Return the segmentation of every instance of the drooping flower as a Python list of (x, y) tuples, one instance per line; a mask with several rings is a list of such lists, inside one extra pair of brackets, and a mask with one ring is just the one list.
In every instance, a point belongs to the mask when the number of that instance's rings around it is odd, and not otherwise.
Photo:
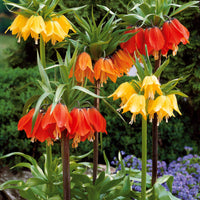
[(113, 101), (114, 100), (121, 98), (122, 103), (121, 104), (120, 106), (124, 105), (128, 100), (132, 94), (136, 93), (135, 89), (132, 86), (129, 82), (124, 82), (126, 83), (123, 83), (116, 89), (114, 93), (109, 96), (109, 97), (113, 97)]
[(174, 110), (175, 110), (180, 114), (181, 114), (178, 108), (177, 101), (175, 95), (166, 95), (168, 96), (160, 95), (162, 96), (158, 96), (155, 100), (150, 100), (148, 106), (148, 108), (149, 118), (151, 122), (154, 117), (154, 114), (157, 113), (158, 119), (158, 124), (156, 125), (160, 125), (159, 124), (163, 119), (165, 117), (167, 123), (169, 117), (174, 116), (173, 111)]
[(168, 97), (171, 101), (171, 104), (174, 110), (176, 111), (181, 115), (182, 115), (178, 107), (177, 99), (176, 98), (175, 94), (170, 94), (172, 95), (168, 95)]
[(45, 130), (47, 130), (52, 133), (55, 139), (61, 138), (61, 132), (65, 130), (65, 128), (68, 134), (71, 132), (71, 128), (70, 126), (72, 122), (72, 120), (69, 112), (66, 105), (64, 105), (60, 103), (58, 103), (53, 110), (52, 112), (52, 105), (50, 105), (42, 120), (42, 128)]
[(107, 135), (106, 126), (106, 121), (105, 119), (101, 114), (96, 108), (87, 108), (87, 112), (89, 117), (90, 126), (91, 125), (94, 131), (99, 132), (103, 132), (101, 133), (105, 132)]
[(69, 21), (68, 20), (64, 15), (59, 15), (61, 16), (52, 16), (50, 20), (45, 21), (45, 32), (43, 32), (41, 33), (43, 38), (45, 42), (48, 42), (50, 39), (52, 43), (54, 46), (57, 41), (59, 42), (63, 41), (65, 37), (69, 37), (68, 32), (69, 34), (69, 30), (73, 30), (71, 31), (76, 32), (73, 28)]
[(145, 44), (146, 44), (148, 49), (149, 55), (153, 55), (155, 60), (158, 60), (158, 53), (163, 47), (165, 43), (165, 41), (163, 35), (161, 31), (158, 27), (151, 27), (153, 28), (149, 28), (145, 30)]
[(75, 66), (75, 70), (72, 66), (69, 77), (72, 77), (73, 75), (73, 70), (74, 70), (74, 74), (76, 78), (77, 81), (81, 83), (83, 83), (86, 76), (90, 81), (90, 82), (94, 83), (94, 73), (92, 65), (92, 61), (90, 55), (88, 53), (84, 52), (82, 53), (78, 56)]
[[(125, 34), (128, 33), (134, 33), (136, 34), (127, 41), (120, 44), (121, 48), (127, 51), (131, 54), (132, 54), (137, 50), (141, 53), (145, 52), (144, 51), (144, 29), (140, 28), (141, 27), (137, 27), (132, 30), (129, 30), (125, 32)], [(128, 29), (132, 27), (127, 27)]]
[(160, 88), (160, 84), (156, 76), (154, 75), (150, 75), (152, 76), (146, 76), (143, 81), (142, 83), (141, 90), (142, 92), (144, 89), (144, 95), (146, 99), (154, 99), (154, 96), (156, 92), (160, 95), (162, 95), (162, 92)]
[(130, 70), (133, 65), (133, 59), (129, 53), (125, 50), (119, 49), (121, 50), (119, 50), (112, 55), (112, 58), (111, 58), (115, 67), (115, 69), (118, 73), (119, 75), (123, 75), (124, 73), (127, 74)]
[(39, 140), (40, 142), (44, 142), (46, 139), (50, 145), (52, 143), (51, 140), (55, 138), (54, 137), (52, 133), (48, 130), (44, 130), (41, 123), (43, 119), (44, 115), (42, 112), (39, 112), (36, 120), (35, 123), (33, 130), (32, 129), (32, 120), (35, 110), (34, 108), (27, 113), (29, 114), (24, 115), (19, 121), (18, 126), (18, 130), (24, 130), (26, 132), (27, 138), (31, 138), (32, 141)]
[(72, 123), (70, 137), (71, 138), (73, 138), (73, 142), (72, 147), (74, 148), (78, 147), (78, 143), (87, 139), (90, 141), (92, 141), (95, 139), (94, 132), (106, 132), (107, 134), (106, 127), (106, 121), (96, 108), (75, 108), (71, 111)]
[(133, 114), (131, 118), (130, 124), (134, 123), (132, 122), (134, 121), (135, 123), (136, 117), (137, 114), (141, 114), (146, 121), (147, 116), (146, 118), (146, 101), (144, 96), (142, 95), (137, 94), (133, 94), (128, 100), (125, 105), (124, 104), (121, 108), (123, 109), (123, 113), (128, 112), (126, 111), (130, 111)]
[(95, 63), (94, 68), (94, 75), (95, 79), (100, 81), (101, 84), (106, 83), (107, 83), (108, 76), (113, 82), (116, 82), (118, 75), (118, 73), (116, 71), (112, 61), (110, 58), (101, 58)]
[(58, 22), (62, 28), (66, 35), (68, 35), (69, 30), (71, 30), (75, 33), (76, 33), (75, 29), (74, 29), (69, 21), (64, 15), (59, 15), (61, 16), (58, 16), (52, 19), (53, 20)]
[(186, 27), (181, 24), (178, 20), (174, 18), (175, 19), (173, 19), (169, 21), (164, 22), (162, 29), (162, 32), (165, 39), (165, 44), (162, 50), (162, 54), (165, 56), (167, 55), (168, 51), (168, 50), (172, 50), (174, 56), (175, 56), (178, 50), (178, 46), (181, 41), (184, 45), (185, 44), (189, 43), (188, 38), (189, 40), (189, 32)]
[(20, 42), (22, 34), (22, 30), (23, 28), (26, 24), (28, 20), (28, 18), (23, 16), (24, 15), (19, 15), (21, 14), (17, 15), (17, 17), (16, 17), (11, 25), (11, 26), (8, 27), (5, 33), (9, 30), (12, 31), (12, 35), (13, 35), (17, 34), (18, 42)]
[(22, 36), (26, 41), (30, 34), (31, 36), (31, 37), (35, 39), (35, 43), (38, 44), (38, 42), (39, 36), (41, 32), (46, 32), (45, 27), (45, 23), (43, 18), (41, 17), (43, 16), (35, 15), (37, 16), (32, 15), (27, 21), (25, 26), (22, 29)]

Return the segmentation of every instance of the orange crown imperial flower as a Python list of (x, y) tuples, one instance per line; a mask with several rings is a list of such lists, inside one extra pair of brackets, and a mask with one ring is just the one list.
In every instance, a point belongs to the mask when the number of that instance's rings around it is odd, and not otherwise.
[(72, 77), (73, 75), (73, 70), (74, 70), (74, 74), (76, 78), (77, 81), (81, 83), (84, 82), (85, 77), (87, 77), (90, 81), (90, 82), (94, 83), (94, 73), (92, 65), (92, 61), (90, 55), (88, 53), (84, 52), (82, 53), (78, 56), (75, 66), (75, 70), (72, 66), (69, 77)]
[(160, 84), (156, 76), (154, 75), (150, 76), (146, 76), (143, 81), (142, 83), (141, 90), (141, 91), (144, 90), (144, 95), (146, 99), (154, 99), (154, 96), (156, 92), (160, 95), (162, 95), (162, 92), (160, 88)]
[(137, 94), (133, 94), (128, 100), (125, 105), (121, 107), (123, 109), (123, 113), (128, 112), (126, 111), (130, 111), (133, 114), (131, 118), (130, 124), (131, 124), (136, 121), (136, 116), (137, 114), (141, 114), (146, 121), (147, 116), (146, 118), (146, 101), (144, 96), (142, 95)]
[(46, 139), (48, 142), (48, 144), (50, 144), (52, 143), (52, 139), (55, 139), (52, 133), (48, 130), (44, 130), (42, 127), (42, 123), (41, 123), (43, 119), (44, 115), (43, 113), (39, 112), (39, 113), (36, 120), (33, 130), (32, 129), (32, 120), (35, 110), (33, 107), (26, 115), (25, 115), (19, 120), (18, 125), (18, 130), (24, 130), (26, 132), (27, 138), (32, 138), (31, 140), (33, 141), (37, 139), (38, 140), (41, 142), (44, 142)]
[(52, 104), (51, 107), (50, 105), (42, 120), (42, 128), (45, 130), (47, 130), (52, 133), (55, 139), (61, 138), (61, 132), (65, 130), (66, 129), (69, 134), (71, 131), (71, 127), (72, 120), (69, 112), (66, 105), (64, 105), (60, 103), (58, 103), (55, 107), (51, 113), (52, 108)]
[(165, 40), (165, 44), (163, 49), (162, 50), (162, 54), (166, 56), (169, 49), (173, 51), (173, 55), (175, 56), (178, 50), (178, 46), (181, 41), (184, 45), (185, 44), (189, 43), (188, 38), (189, 40), (189, 32), (186, 27), (183, 26), (178, 20), (174, 18), (175, 19), (173, 19), (169, 21), (164, 22), (162, 29), (162, 32), (164, 36)]
[(87, 139), (90, 141), (92, 141), (95, 139), (94, 132), (103, 132), (107, 133), (106, 128), (106, 121), (96, 108), (91, 108), (75, 108), (71, 111), (72, 123), (70, 137), (71, 138), (73, 138), (73, 142), (72, 147), (74, 148), (78, 147), (78, 143)]
[(110, 58), (101, 58), (95, 63), (94, 68), (94, 75), (95, 79), (100, 81), (101, 84), (106, 83), (107, 83), (108, 76), (113, 82), (116, 82), (118, 75), (117, 71), (116, 71), (112, 61)]
[(126, 51), (121, 49), (117, 51), (112, 55), (112, 58), (111, 58), (115, 67), (115, 69), (118, 73), (119, 75), (123, 75), (124, 73), (127, 74), (130, 70), (133, 65), (133, 59), (129, 53)]

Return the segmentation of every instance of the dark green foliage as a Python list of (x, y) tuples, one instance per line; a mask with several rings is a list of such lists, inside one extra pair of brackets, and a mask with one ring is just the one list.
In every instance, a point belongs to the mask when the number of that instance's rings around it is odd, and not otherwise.
[[(38, 144), (36, 143), (31, 143), (29, 139), (28, 141), (24, 132), (18, 132), (17, 127), (18, 120), (22, 117), (22, 113), (23, 107), (28, 98), (30, 98), (34, 94), (38, 93), (35, 86), (30, 85), (30, 86), (20, 90), (19, 88), (30, 82), (34, 81), (38, 76), (38, 72), (35, 68), (27, 70), (28, 69), (22, 69), (18, 68), (14, 69), (10, 68), (1, 68), (0, 71), (0, 105), (1, 103), (0, 110), (0, 156), (4, 155), (10, 152), (21, 151), (25, 153), (30, 153), (28, 154), (32, 155), (36, 153), (32, 149), (37, 148)], [(15, 160), (7, 160), (7, 162), (15, 163)]]
[(172, 57), (171, 55), (170, 63), (166, 70), (162, 75), (162, 79), (160, 80), (166, 81), (170, 79), (180, 77), (181, 74), (185, 79), (178, 86), (183, 92), (189, 96), (188, 98), (181, 101), (182, 108), (181, 112), (189, 118), (188, 123), (183, 125), (188, 127), (185, 134), (190, 134), (190, 138), (191, 137), (199, 143), (200, 133), (199, 122), (200, 124), (200, 42), (199, 44), (200, 38), (200, 11), (198, 7), (197, 8), (189, 9), (178, 16), (177, 17), (182, 24), (187, 27), (190, 32), (190, 40), (189, 38), (190, 43), (186, 45), (179, 44), (179, 49), (176, 56)]

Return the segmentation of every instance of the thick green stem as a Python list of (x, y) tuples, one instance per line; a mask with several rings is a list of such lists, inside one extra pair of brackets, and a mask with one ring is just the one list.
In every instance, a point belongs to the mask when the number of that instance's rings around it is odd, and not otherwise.
[[(94, 135), (95, 137), (95, 139), (93, 145), (94, 152), (93, 155), (93, 185), (95, 182), (97, 177), (98, 163), (98, 134), (96, 131)], [(100, 95), (100, 82), (98, 81), (96, 81), (96, 88), (95, 93), (98, 95)], [(100, 108), (99, 103), (100, 105), (100, 100), (101, 99), (97, 98), (95, 100), (95, 107), (99, 110)]]
[(142, 120), (142, 175), (141, 192), (141, 198), (142, 200), (146, 200), (146, 174), (147, 168), (146, 170), (147, 158), (147, 119), (146, 121), (143, 117)]
[(67, 132), (65, 129), (62, 133), (61, 140), (61, 150), (62, 156), (63, 172), (63, 200), (70, 200), (71, 196), (70, 198), (70, 161), (69, 144), (69, 137), (67, 136)]
[(40, 36), (40, 57), (43, 68), (46, 68), (46, 63), (45, 48), (45, 44), (41, 34)]
[[(157, 119), (157, 115), (155, 112), (153, 121), (152, 126), (152, 186), (156, 183), (157, 177), (157, 169), (158, 153), (158, 132)], [(160, 67), (161, 63), (161, 52), (159, 52), (159, 59), (155, 61), (155, 65), (154, 72)], [(159, 80), (159, 77), (158, 78)]]

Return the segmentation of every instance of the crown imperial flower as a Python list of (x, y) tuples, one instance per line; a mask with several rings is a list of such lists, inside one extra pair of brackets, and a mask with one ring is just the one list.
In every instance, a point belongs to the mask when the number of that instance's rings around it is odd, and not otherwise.
[(74, 108), (71, 112), (72, 122), (71, 129), (70, 138), (74, 138), (73, 139), (72, 147), (74, 148), (78, 147), (78, 143), (87, 139), (90, 141), (92, 141), (95, 139), (94, 132), (103, 132), (107, 133), (106, 128), (106, 121), (96, 108)]
[(154, 75), (150, 75), (152, 76), (146, 76), (143, 81), (143, 83), (142, 81), (141, 91), (144, 90), (144, 95), (146, 99), (154, 99), (154, 96), (156, 92), (160, 95), (162, 95), (162, 92), (160, 88), (160, 84), (156, 76)]
[(141, 114), (146, 121), (147, 116), (146, 118), (146, 101), (144, 96), (142, 95), (137, 94), (133, 94), (128, 100), (125, 105), (124, 105), (120, 108), (123, 108), (123, 113), (128, 112), (126, 111), (130, 111), (133, 114), (131, 118), (130, 124), (131, 124), (136, 121), (136, 116), (137, 114)]
[(75, 65), (75, 70), (72, 66), (69, 77), (72, 77), (73, 75), (73, 70), (74, 70), (74, 74), (76, 78), (77, 81), (81, 83), (84, 82), (85, 77), (86, 77), (91, 81), (89, 82), (94, 83), (94, 73), (93, 69), (92, 62), (91, 58), (89, 54), (85, 52), (81, 53), (78, 57)]
[(148, 106), (148, 108), (149, 118), (151, 122), (154, 117), (154, 113), (157, 113), (158, 119), (158, 124), (157, 124), (158, 126), (165, 116), (166, 122), (168, 122), (168, 117), (174, 116), (173, 111), (174, 110), (176, 110), (180, 115), (181, 113), (178, 108), (176, 97), (175, 95), (166, 95), (168, 96), (161, 95), (154, 100), (150, 100)]
[(52, 139), (55, 139), (52, 133), (48, 130), (44, 130), (42, 127), (42, 123), (41, 123), (44, 117), (44, 114), (41, 112), (39, 112), (39, 113), (36, 120), (33, 130), (32, 129), (32, 121), (35, 110), (33, 107), (26, 115), (25, 115), (19, 120), (18, 125), (18, 130), (23, 130), (26, 132), (27, 138), (31, 138), (31, 141), (39, 140), (40, 142), (44, 142), (46, 139), (48, 142), (48, 144), (51, 144)]
[(126, 83), (123, 83), (116, 89), (114, 93), (109, 96), (109, 97), (113, 97), (113, 101), (114, 100), (121, 98), (122, 104), (121, 102), (121, 106), (125, 104), (128, 100), (132, 94), (136, 93), (135, 89), (132, 86), (129, 82), (124, 82)]
[(61, 132), (65, 130), (65, 128), (68, 132), (69, 133), (71, 132), (71, 128), (70, 126), (72, 122), (71, 120), (72, 120), (69, 112), (66, 105), (64, 105), (60, 103), (58, 103), (52, 111), (52, 104), (47, 110), (47, 111), (44, 116), (42, 122), (42, 128), (45, 130), (49, 130), (54, 135), (55, 139), (61, 138)]

